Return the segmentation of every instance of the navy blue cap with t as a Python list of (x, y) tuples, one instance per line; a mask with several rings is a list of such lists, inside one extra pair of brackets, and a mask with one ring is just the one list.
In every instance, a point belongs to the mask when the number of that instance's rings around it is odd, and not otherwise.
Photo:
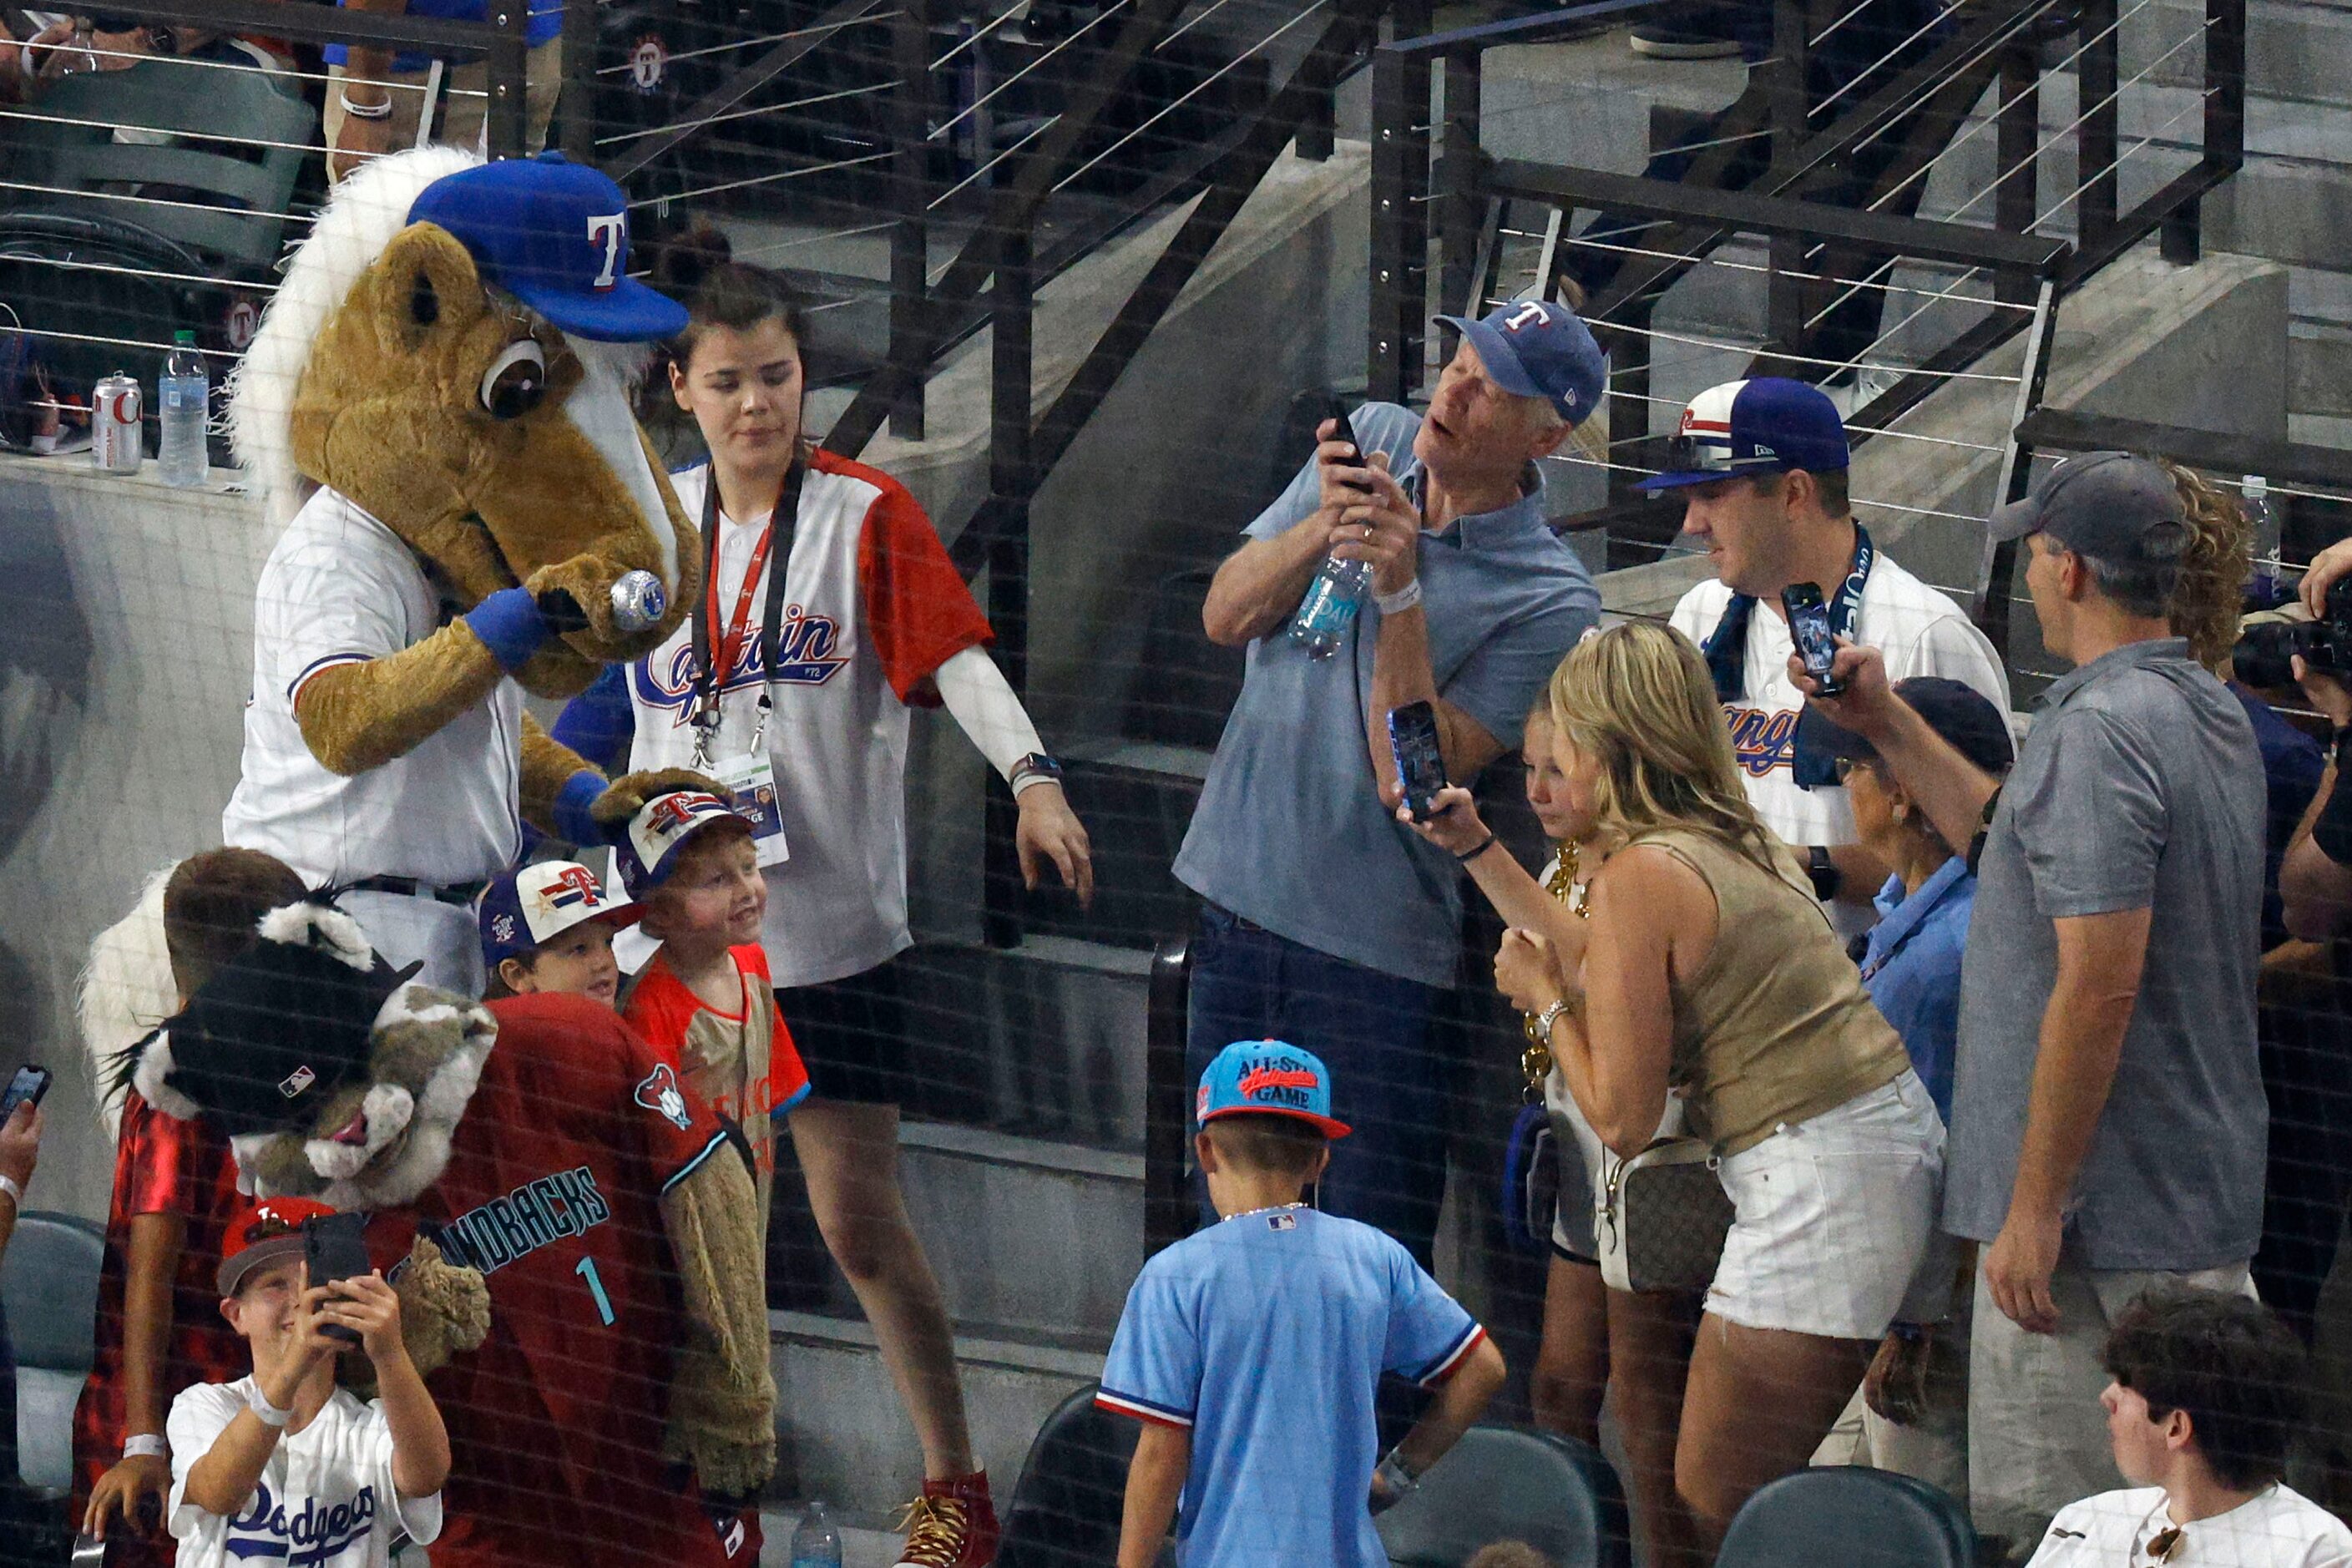
[(419, 193), (408, 214), (409, 222), (430, 222), (452, 234), (465, 247), (488, 282), (504, 289), (563, 331), (590, 340), (625, 342), (674, 337), (688, 324), (684, 307), (626, 274), (629, 257), (628, 206), (620, 186), (593, 168), (571, 163), (558, 152), (487, 163), (443, 177)]
[(1571, 426), (1580, 423), (1596, 408), (1606, 380), (1606, 366), (1600, 350), (1584, 323), (1566, 306), (1535, 300), (1507, 302), (1479, 319), (1441, 315), (1434, 320), (1456, 329), (1471, 343), (1495, 384), (1516, 395), (1543, 397)]
[[(2008, 718), (1994, 702), (1966, 683), (1945, 677), (1917, 676), (1896, 682), (1892, 689), (1923, 719), (1930, 730), (1981, 771), (1997, 777), (2005, 774), (2014, 761), (2014, 744)], [(1807, 703), (1800, 711), (1796, 746), (1848, 761), (1871, 762), (1878, 758), (1876, 748), (1866, 738), (1834, 722), (1817, 704)]]
[(1682, 413), (1675, 436), (1670, 440), (1665, 470), (1637, 482), (1635, 489), (1654, 492), (1710, 482), (1736, 476), (1802, 470), (1811, 473), (1845, 470), (1850, 465), (1850, 447), (1837, 405), (1815, 385), (1785, 378), (1760, 377), (1718, 384), (1701, 393)]

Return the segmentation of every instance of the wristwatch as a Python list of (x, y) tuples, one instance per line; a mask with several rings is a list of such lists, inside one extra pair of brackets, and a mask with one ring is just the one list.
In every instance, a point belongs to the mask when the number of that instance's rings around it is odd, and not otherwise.
[(1035, 783), (1061, 783), (1064, 776), (1064, 768), (1056, 759), (1041, 752), (1025, 754), (1012, 766), (1008, 780), (1009, 785), (1016, 795), (1028, 784)]
[(1814, 844), (1807, 849), (1807, 870), (1817, 898), (1824, 902), (1835, 900), (1843, 884), (1844, 875), (1834, 863), (1827, 847)]

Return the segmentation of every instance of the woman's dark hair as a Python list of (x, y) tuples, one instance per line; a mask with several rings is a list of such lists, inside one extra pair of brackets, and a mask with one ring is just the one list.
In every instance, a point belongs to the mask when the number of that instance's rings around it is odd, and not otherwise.
[(707, 218), (695, 217), (673, 236), (654, 245), (652, 285), (684, 303), (689, 314), (689, 326), (665, 347), (672, 361), (681, 367), (688, 363), (700, 332), (715, 326), (744, 332), (771, 319), (781, 320), (795, 343), (806, 353), (805, 301), (780, 273), (733, 259), (728, 237)]
[(2267, 1308), (2246, 1298), (2210, 1291), (2180, 1289), (2150, 1292), (2138, 1298), (2119, 1315), (2106, 1342), (2104, 1363), (2117, 1384), (2140, 1394), (2158, 1420), (2178, 1409), (2189, 1415), (2195, 1448), (2224, 1486), (2239, 1491), (2253, 1491), (2283, 1478), (2289, 1442), (2306, 1416), (2306, 1358), (2301, 1344)]

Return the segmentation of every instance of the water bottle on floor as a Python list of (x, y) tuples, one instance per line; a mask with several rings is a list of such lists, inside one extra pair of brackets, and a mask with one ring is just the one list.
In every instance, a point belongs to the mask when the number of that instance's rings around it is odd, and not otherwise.
[(793, 1535), (790, 1552), (790, 1568), (843, 1568), (843, 1550), (840, 1533), (821, 1500), (809, 1504)]
[(206, 428), (209, 408), (209, 383), (203, 357), (195, 348), (194, 331), (184, 330), (174, 332), (174, 346), (167, 359), (160, 380), (157, 407), (161, 426), (159, 463), (164, 483), (183, 488), (202, 486), (207, 479)]

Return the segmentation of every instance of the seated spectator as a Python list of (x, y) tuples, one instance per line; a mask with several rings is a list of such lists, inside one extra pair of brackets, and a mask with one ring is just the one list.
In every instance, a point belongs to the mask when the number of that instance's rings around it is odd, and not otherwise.
[[(442, 1418), (402, 1342), (400, 1300), (380, 1273), (308, 1286), (301, 1223), (334, 1211), (309, 1199), (276, 1198), (259, 1204), (234, 1227), (218, 1275), (221, 1314), (249, 1347), (252, 1372), (230, 1383), (192, 1385), (174, 1399), (169, 1426), (174, 1458), (169, 1527), (180, 1545), (177, 1568), (229, 1568), (258, 1559), (353, 1568), (386, 1568), (403, 1538), (427, 1545), (439, 1535), (451, 1452)], [(327, 1331), (339, 1327), (353, 1338), (373, 1369), (378, 1398), (365, 1405), (337, 1385), (338, 1360), (352, 1345)]]
[[(1550, 683), (1559, 761), (1570, 790), (1588, 793), (1608, 858), (1592, 884), (1589, 931), (1564, 949), (1528, 927), (1507, 931), (1495, 965), (1499, 986), (1518, 1008), (1538, 1015), (1573, 1096), (1612, 1152), (1626, 1158), (1649, 1144), (1670, 1098), (1682, 1096), (1689, 1131), (1715, 1145), (1718, 1175), (1736, 1209), (1691, 1360), (1675, 1461), (1677, 1486), (1703, 1549), (1711, 1552), (1750, 1493), (1806, 1463), (1858, 1384), (1871, 1351), (1898, 1316), (1930, 1242), (1944, 1130), (1896, 1036), (1869, 1002), (1795, 855), (1761, 826), (1742, 784), (1705, 662), (1686, 638), (1655, 623), (1630, 622), (1586, 637), (1560, 664)], [(1489, 837), (1457, 853), (1473, 860), (1493, 853)]]
[[(1336, 1568), (1385, 1568), (1388, 1561), (1370, 1515), (1411, 1490), (1482, 1411), (1505, 1377), (1504, 1362), (1480, 1328), (1393, 1239), (1361, 1223), (1320, 1213), (1305, 1200), (1348, 1127), (1330, 1119), (1331, 1082), (1318, 1057), (1276, 1040), (1230, 1044), (1213, 1062), (1199, 1087), (1195, 1151), (1220, 1221), (1150, 1258), (1129, 1294), (1096, 1403), (1143, 1423), (1127, 1485), (1118, 1568), (1151, 1568), (1178, 1512), (1176, 1558), (1181, 1568), (1244, 1563), (1332, 1564)], [(1383, 1370), (1406, 1375), (1438, 1390), (1426, 1413), (1375, 1468), (1374, 1390)]]
[[(1879, 918), (1861, 943), (1862, 983), (1895, 1030), (1940, 1114), (1948, 1122), (1963, 956), (1977, 884), (1966, 859), (1947, 842), (1866, 739), (1841, 728), (1810, 704), (1800, 718), (1800, 745), (1833, 758), (1851, 803), (1859, 840), (1879, 861), (1895, 868), (1874, 900)], [(1941, 1323), (1896, 1322), (1883, 1343), (1864, 1383), (1863, 1436), (1869, 1464), (1927, 1480), (1959, 1500), (1967, 1497), (1966, 1425), (1967, 1304), (1965, 1297)], [(1937, 734), (1991, 777), (2005, 775), (2014, 756), (2008, 716), (1969, 685), (1921, 675), (1897, 683), (1895, 689)], [(1966, 1268), (1961, 1283), (1973, 1272), (1973, 1250), (1964, 1261), (1940, 1247), (1931, 1254), (1930, 1268)]]
[[(1598, 1447), (1605, 1391), (1627, 1461), (1626, 1487), (1638, 1533), (1658, 1563), (1680, 1563), (1691, 1553), (1687, 1515), (1675, 1497), (1675, 1457), (1691, 1340), (1699, 1307), (1697, 1293), (1618, 1291), (1604, 1287), (1595, 1232), (1595, 1199), (1604, 1184), (1609, 1152), (1578, 1105), (1542, 1037), (1538, 1016), (1525, 1016), (1529, 1071), (1539, 1071), (1561, 1168), (1540, 1340), (1528, 1387), (1536, 1425)], [(1522, 744), (1528, 799), (1555, 853), (1540, 884), (1508, 854), (1475, 854), (1466, 865), (1471, 878), (1508, 924), (1542, 931), (1562, 951), (1580, 942), (1591, 911), (1588, 891), (1604, 856), (1590, 790), (1575, 789), (1562, 772), (1548, 694), (1528, 713)], [(1483, 845), (1488, 834), (1469, 792), (1456, 788), (1439, 792), (1430, 837), (1457, 854)], [(1662, 1138), (1683, 1131), (1683, 1104), (1670, 1098), (1656, 1131)]]
[(4, 1257), (22, 1205), (25, 1189), (31, 1180), (36, 1168), (43, 1123), (40, 1107), (28, 1101), (16, 1107), (4, 1124), (0, 1122), (0, 1196), (6, 1200), (0, 1204), (0, 1257)]
[(493, 879), (477, 902), (488, 998), (551, 992), (584, 994), (617, 1010), (621, 973), (613, 951), (615, 935), (639, 920), (643, 906), (612, 900), (592, 869), (572, 860), (536, 861)]
[(2113, 1464), (2078, 1391), (2094, 1380), (2108, 1327), (2132, 1299), (2164, 1284), (2251, 1294), (2248, 1265), (2259, 1238), (2268, 1112), (2254, 1040), (2263, 798), (2259, 758), (2243, 710), (2172, 632), (2173, 600), (2189, 533), (2174, 480), (2152, 462), (2112, 451), (2073, 458), (2040, 477), (2026, 498), (1993, 514), (1992, 536), (2027, 542), (2026, 582), (2046, 647), (2074, 670), (2051, 686), (2008, 782), (1997, 784), (1889, 689), (1884, 659), (1872, 647), (1840, 647), (1832, 672), (1845, 692), (1829, 700), (1792, 666), (1792, 679), (1843, 726), (1864, 735), (1949, 844), (1974, 841), (1980, 882), (1964, 963), (1945, 1229), (1983, 1246), (1970, 1330), (1969, 1495), (1978, 1531), (2021, 1555), (2061, 1506), (2108, 1484)]
[[(433, 60), (429, 55), (370, 46), (331, 44), (323, 51), (329, 72), (322, 127), (331, 180), (341, 181), (368, 157), (415, 146), (426, 140), (485, 153), (489, 87), (488, 64), (481, 58), (446, 66), (441, 89), (437, 132), (421, 137), (425, 117), (436, 107), (426, 96)], [(528, 0), (524, 153), (544, 148), (562, 80), (562, 0)], [(336, 0), (354, 10), (395, 16), (408, 15), (480, 23), (489, 18), (488, 0)]]
[[(226, 1382), (244, 1364), (244, 1351), (219, 1316), (216, 1279), (226, 1226), (245, 1205), (228, 1142), (207, 1124), (164, 1115), (134, 1089), (125, 1089), (121, 1105), (116, 1163), (100, 1284), (92, 1373), (74, 1412), (75, 1512), (82, 1530), (109, 1542), (113, 1568), (135, 1568), (168, 1559), (168, 1545), (156, 1548), (172, 1475), (164, 1429), (173, 1397), (192, 1384)], [(219, 967), (250, 945), (263, 913), (307, 896), (302, 879), (277, 858), (257, 851), (226, 847), (193, 856), (173, 869), (161, 890), (163, 928), (177, 1010)], [(82, 1003), (93, 1051), (129, 1047), (157, 1020), (131, 1017), (114, 972), (101, 955), (85, 983)], [(125, 1037), (100, 1038), (108, 1027)]]
[(2111, 1380), (2101, 1398), (2116, 1466), (2131, 1486), (2076, 1501), (2056, 1514), (2031, 1568), (2105, 1568), (2111, 1564), (2180, 1564), (2184, 1568), (2342, 1568), (2352, 1563), (2352, 1529), (2283, 1483), (2289, 1442), (2304, 1417), (2306, 1360), (2297, 1341), (2267, 1309), (2244, 1299), (2201, 1292), (2144, 1295), (2119, 1314), (2103, 1355)]

